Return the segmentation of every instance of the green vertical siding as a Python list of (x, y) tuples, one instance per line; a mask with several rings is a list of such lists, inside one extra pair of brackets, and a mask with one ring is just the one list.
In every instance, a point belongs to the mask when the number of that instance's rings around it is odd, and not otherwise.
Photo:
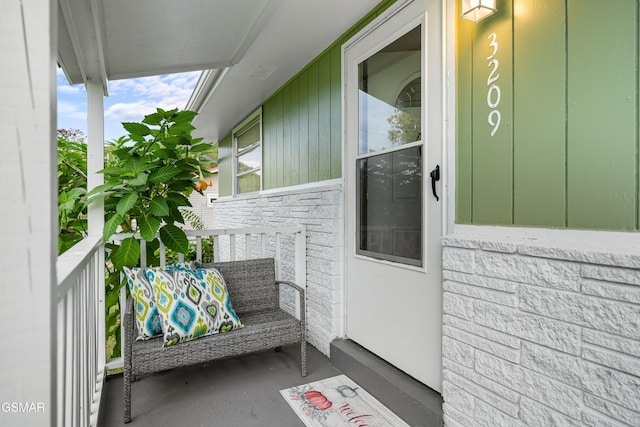
[(595, 0), (568, 0), (568, 11), (570, 18), (568, 28), (568, 73), (571, 78), (568, 89), (568, 223), (571, 228), (620, 229), (633, 229), (636, 225), (636, 198), (633, 193), (636, 174), (636, 122), (638, 118), (636, 107), (637, 85), (636, 50), (637, 0), (618, 0), (614, 2), (602, 2)]
[(268, 99), (263, 104), (263, 189), (270, 189), (331, 179), (341, 177), (342, 169), (342, 154), (341, 49), (341, 45), (396, 1), (388, 0), (381, 3), (371, 12), (349, 30)]
[(518, 3), (528, 13), (514, 18), (514, 37), (518, 49), (514, 58), (514, 110), (514, 223), (548, 227), (561, 225), (565, 223), (566, 197), (565, 168), (566, 163), (565, 144), (566, 83), (565, 78), (566, 63), (565, 58), (566, 47), (565, 36), (565, 5), (563, 1), (551, 0), (524, 0)]
[(230, 133), (219, 141), (218, 155), (219, 179), (218, 183), (219, 187), (218, 192), (220, 196), (228, 196), (232, 195), (232, 173), (222, 173), (222, 171), (231, 171), (233, 166), (232, 165), (233, 158), (232, 147), (232, 137)]
[[(468, 98), (460, 96), (457, 100), (456, 147), (456, 183), (458, 190), (456, 194), (456, 222), (460, 224), (472, 224), (472, 212), (473, 194), (471, 190), (472, 186), (473, 160), (472, 148), (473, 144), (473, 134), (472, 130), (473, 110)], [(473, 73), (472, 51), (471, 47), (474, 34), (475, 25), (468, 21), (459, 21), (456, 46), (457, 92), (470, 95), (473, 87), (472, 81)], [(459, 9), (456, 16), (460, 15)]]
[[(474, 162), (472, 174), (473, 184), (473, 219), (476, 224), (511, 224), (512, 220), (513, 173), (512, 96), (512, 38), (511, 9), (507, 2), (503, 2), (504, 6), (491, 18), (476, 25), (472, 49), (474, 54), (472, 59), (474, 72), (472, 77), (473, 139), (472, 150)], [(501, 113), (500, 124), (492, 137), (491, 133), (494, 128), (488, 124), (489, 113), (493, 110), (488, 107), (488, 95), (494, 103), (500, 101), (496, 109)], [(498, 61), (498, 66), (488, 67), (488, 58), (494, 51), (490, 44), (496, 42), (498, 47), (494, 59)], [(487, 84), (491, 71), (497, 79), (491, 86)], [(498, 89), (490, 92), (489, 88), (495, 85)], [(489, 35), (496, 34), (495, 40)]]
[[(513, 0), (499, 3), (500, 12), (477, 24), (457, 20), (457, 65), (456, 222), (461, 223), (611, 230), (638, 230), (640, 219), (639, 144), (638, 129), (640, 125), (638, 90), (639, 75), (638, 4), (635, 0), (604, 2), (593, 0)], [(487, 37), (495, 31), (498, 44), (499, 73), (501, 126), (493, 138), (489, 134), (487, 97), (488, 59), (491, 54)]]

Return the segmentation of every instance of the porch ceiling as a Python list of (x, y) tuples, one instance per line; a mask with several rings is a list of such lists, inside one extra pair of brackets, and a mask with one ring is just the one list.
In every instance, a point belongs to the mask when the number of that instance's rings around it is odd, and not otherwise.
[(211, 70), (204, 74), (189, 104), (189, 108), (201, 111), (196, 123), (201, 135), (215, 140), (222, 136), (236, 123), (377, 4), (379, 0), (344, 1), (340, 0), (190, 0), (179, 2), (172, 0), (59, 0), (58, 61), (70, 83), (103, 82), (107, 94), (108, 81), (112, 80), (199, 70)]

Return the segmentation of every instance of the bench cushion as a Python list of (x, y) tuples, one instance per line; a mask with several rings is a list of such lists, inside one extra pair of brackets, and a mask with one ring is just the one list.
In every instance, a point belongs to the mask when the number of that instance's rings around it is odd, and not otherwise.
[(265, 310), (239, 314), (245, 326), (244, 328), (200, 338), (196, 340), (185, 342), (178, 345), (162, 348), (164, 341), (160, 338), (135, 342), (132, 349), (133, 368), (133, 374), (137, 375), (161, 371), (181, 366), (207, 362), (216, 359), (269, 349), (280, 346), (301, 342), (302, 326), (299, 320), (278, 308)]

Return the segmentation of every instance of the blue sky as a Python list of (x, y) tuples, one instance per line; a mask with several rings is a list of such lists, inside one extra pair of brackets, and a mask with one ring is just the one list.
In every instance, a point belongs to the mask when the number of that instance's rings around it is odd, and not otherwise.
[[(165, 109), (184, 108), (201, 72), (190, 72), (177, 74), (113, 81), (109, 82), (109, 96), (104, 98), (105, 120), (105, 141), (114, 139), (127, 134), (120, 122), (141, 121), (145, 115), (155, 111), (157, 107)], [(86, 136), (87, 122), (86, 93), (84, 85), (69, 85), (61, 69), (57, 69), (58, 102), (58, 128), (72, 129), (81, 129)]]

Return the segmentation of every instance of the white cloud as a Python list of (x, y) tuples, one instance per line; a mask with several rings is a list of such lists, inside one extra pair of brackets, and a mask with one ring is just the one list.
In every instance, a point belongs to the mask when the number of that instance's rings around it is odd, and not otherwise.
[(161, 76), (155, 76), (125, 80), (119, 80), (110, 83), (110, 93), (114, 100), (123, 98), (121, 102), (116, 102), (105, 110), (105, 116), (117, 120), (141, 120), (144, 115), (152, 113), (158, 107), (166, 110), (176, 108), (184, 108), (190, 97), (200, 72), (192, 72)]
[(148, 101), (142, 100), (142, 101), (126, 103), (117, 103), (110, 106), (105, 112), (105, 116), (120, 121), (139, 121), (146, 115), (154, 112), (158, 105), (155, 103), (151, 103)]
[(81, 86), (60, 85), (58, 85), (57, 88), (59, 94), (77, 94), (82, 92), (83, 90)]
[(60, 116), (64, 116), (70, 119), (79, 120), (85, 120), (86, 122), (87, 116), (87, 112), (85, 111), (79, 110), (78, 105), (75, 103), (64, 101), (58, 100), (57, 107), (59, 117)]

